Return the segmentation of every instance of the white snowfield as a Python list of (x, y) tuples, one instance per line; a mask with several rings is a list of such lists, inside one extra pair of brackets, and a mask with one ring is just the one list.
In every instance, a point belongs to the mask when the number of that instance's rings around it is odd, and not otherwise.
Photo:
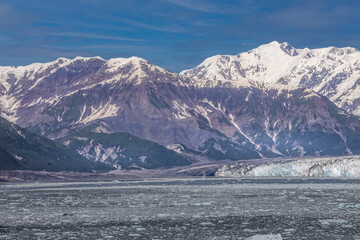
[(198, 87), (224, 85), (238, 87), (240, 82), (255, 81), (253, 82), (272, 84), (282, 84), (292, 86), (309, 88), (327, 97), (339, 107), (349, 111), (354, 114), (360, 115), (360, 105), (354, 105), (354, 101), (360, 98), (360, 51), (352, 47), (338, 48), (332, 47), (316, 49), (297, 49), (285, 42), (281, 43), (274, 41), (268, 44), (262, 45), (255, 49), (236, 55), (217, 55), (206, 59), (199, 65), (193, 69), (181, 71), (180, 75), (194, 78)]
[(215, 174), (216, 177), (335, 177), (360, 178), (360, 155), (355, 155), (353, 156), (349, 156), (329, 157), (301, 159), (278, 162), (272, 162), (260, 164), (227, 164), (220, 167)]

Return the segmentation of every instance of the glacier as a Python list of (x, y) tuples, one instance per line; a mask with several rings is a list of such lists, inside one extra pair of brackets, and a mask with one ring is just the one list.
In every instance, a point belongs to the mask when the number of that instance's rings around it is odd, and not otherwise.
[(304, 158), (293, 160), (288, 160), (272, 161), (260, 163), (245, 163), (247, 162), (226, 164), (219, 167), (215, 174), (216, 177), (321, 177), (335, 177), (358, 178), (360, 177), (360, 155), (355, 155), (353, 156), (311, 158)]

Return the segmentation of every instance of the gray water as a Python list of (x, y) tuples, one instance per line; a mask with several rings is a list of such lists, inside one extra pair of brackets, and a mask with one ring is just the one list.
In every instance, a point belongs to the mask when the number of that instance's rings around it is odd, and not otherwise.
[(174, 179), (170, 180), (159, 179), (157, 180), (127, 181), (81, 183), (40, 183), (0, 185), (0, 239), (248, 239), (360, 239), (360, 180), (317, 180), (297, 179), (293, 180), (281, 179)]

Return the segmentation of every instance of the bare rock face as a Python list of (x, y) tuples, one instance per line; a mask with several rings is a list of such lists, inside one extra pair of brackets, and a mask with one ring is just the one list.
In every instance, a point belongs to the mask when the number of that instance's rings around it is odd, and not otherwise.
[[(228, 80), (234, 72), (223, 72), (224, 79), (215, 84), (213, 80), (205, 80), (207, 75), (199, 75), (205, 79), (172, 73), (154, 65), (141, 58), (117, 59), (104, 60), (98, 57), (92, 58), (79, 58), (71, 59), (59, 59), (51, 63), (35, 64), (23, 67), (0, 67), (0, 110), (3, 117), (34, 132), (52, 139), (56, 139), (89, 159), (96, 161), (102, 159), (112, 165), (118, 164), (121, 169), (121, 161), (113, 161), (110, 153), (100, 158), (96, 155), (95, 147), (101, 145), (103, 153), (110, 149), (124, 149), (121, 142), (105, 142), (104, 134), (128, 133), (136, 137), (167, 146), (179, 145), (196, 155), (200, 155), (212, 159), (251, 159), (265, 157), (323, 155), (339, 155), (360, 153), (360, 122), (357, 118), (338, 108), (326, 98), (311, 90), (279, 84), (262, 83), (249, 79), (238, 81)], [(97, 131), (102, 135), (91, 134), (92, 138), (85, 141), (78, 140), (90, 136), (76, 135), (79, 131), (95, 124), (100, 126)], [(301, 52), (286, 45), (282, 45), (280, 51), (291, 57), (303, 56)], [(250, 71), (239, 68), (239, 76), (249, 76), (247, 71), (263, 73), (263, 66), (252, 66)], [(142, 156), (136, 156), (137, 166), (147, 159)], [(182, 159), (173, 165), (187, 164), (186, 160)], [(231, 57), (220, 60), (225, 64)], [(192, 71), (200, 74), (202, 68)], [(126, 165), (131, 166), (128, 156)], [(117, 158), (122, 153), (117, 152)]]

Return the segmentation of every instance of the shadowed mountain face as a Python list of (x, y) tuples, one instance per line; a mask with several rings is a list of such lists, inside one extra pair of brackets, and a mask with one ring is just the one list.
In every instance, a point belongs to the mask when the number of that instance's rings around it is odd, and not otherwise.
[[(35, 64), (24, 67), (3, 67), (1, 74), (1, 110), (4, 117), (34, 132), (60, 141), (89, 159), (96, 161), (103, 159), (97, 155), (95, 146), (101, 145), (103, 153), (108, 149), (124, 149), (124, 143), (119, 135), (111, 135), (119, 141), (103, 143), (109, 134), (125, 133), (166, 146), (171, 149), (175, 146), (181, 146), (189, 149), (200, 155), (213, 159), (229, 159), (233, 160), (283, 156), (338, 155), (360, 153), (360, 123), (357, 118), (338, 108), (326, 98), (310, 90), (275, 84), (262, 84), (246, 81), (234, 84), (228, 83), (215, 86), (200, 85), (198, 80), (180, 76), (153, 65), (145, 60), (133, 57), (128, 59), (113, 59), (106, 61), (100, 58), (59, 59), (53, 63)], [(134, 164), (138, 167), (159, 167), (154, 162), (148, 166), (140, 159), (145, 159), (145, 155), (135, 156), (136, 148), (122, 162), (114, 159), (119, 159), (120, 151), (116, 155), (105, 154), (104, 161), (119, 167), (129, 167)], [(81, 135), (81, 129), (93, 124), (99, 124), (102, 130), (96, 135), (92, 129), (91, 138)], [(174, 160), (168, 166), (188, 164), (187, 160)], [(130, 163), (130, 156), (137, 158), (136, 162)], [(78, 137), (89, 139), (82, 142)]]
[(187, 165), (191, 163), (186, 157), (174, 151), (168, 149), (163, 146), (153, 142), (136, 137), (124, 132), (113, 133), (109, 133), (105, 123), (101, 123), (99, 124), (93, 124), (69, 135), (64, 138), (58, 139), (57, 142), (61, 143), (72, 149), (76, 149), (76, 151), (90, 161), (92, 160), (110, 165), (115, 168), (134, 169), (143, 169), (164, 168)]
[(30, 132), (29, 131), (9, 122), (1, 117), (0, 120), (0, 169), (4, 170), (14, 169), (35, 170), (40, 171), (44, 170), (51, 171), (81, 171), (89, 172), (93, 170), (110, 170), (112, 168), (105, 164), (89, 162), (74, 151), (68, 149), (64, 146), (53, 141)]

